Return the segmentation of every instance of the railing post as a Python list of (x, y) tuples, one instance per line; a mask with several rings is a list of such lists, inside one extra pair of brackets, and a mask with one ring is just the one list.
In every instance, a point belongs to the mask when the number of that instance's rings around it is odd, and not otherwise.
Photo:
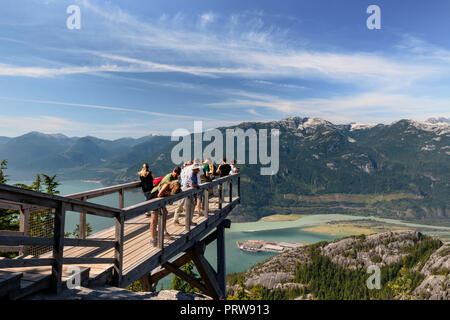
[(204, 202), (203, 209), (203, 215), (204, 217), (208, 217), (209, 211), (209, 190), (207, 189), (205, 189), (203, 193)]
[(223, 194), (223, 190), (221, 182), (218, 187), (218, 208), (221, 209), (222, 209)]
[(185, 229), (188, 233), (190, 231), (191, 217), (191, 195), (189, 195), (189, 196), (185, 198)]
[(241, 190), (240, 189), (240, 176), (238, 176), (238, 195), (239, 199), (241, 194), (240, 193)]
[(164, 247), (164, 239), (165, 221), (165, 208), (159, 208), (158, 211), (159, 220), (158, 221), (158, 247), (162, 250)]
[[(24, 236), (29, 236), (30, 224), (30, 209), (21, 207), (20, 214), (20, 223), (19, 230), (21, 233), (22, 231)], [(29, 250), (28, 251), (28, 246), (22, 246), (22, 248), (20, 252), (21, 255), (27, 255)]]
[(114, 252), (115, 260), (114, 267), (115, 273), (114, 275), (115, 279), (114, 279), (116, 286), (120, 286), (122, 280), (123, 258), (124, 233), (124, 218), (123, 214), (116, 215), (115, 232), (115, 248)]
[(54, 234), (53, 257), (52, 271), (51, 278), (52, 276), (51, 286), (53, 293), (59, 294), (62, 290), (62, 274), (63, 260), (64, 238), (65, 216), (65, 205), (63, 202), (59, 202), (58, 206), (55, 210), (54, 221)]
[[(80, 213), (79, 228), (79, 238), (81, 239), (85, 239), (86, 237), (86, 227), (87, 229), (86, 222), (86, 213), (85, 211)], [(87, 201), (87, 197), (83, 197), (82, 200), (83, 201)]]
[(223, 224), (216, 227), (217, 233), (217, 279), (219, 286), (224, 294), (226, 295), (226, 274), (225, 251), (225, 233)]
[(232, 188), (233, 190), (232, 185), (232, 178), (229, 182), (229, 201), (231, 204), (232, 200)]
[(119, 208), (122, 209), (124, 208), (124, 189), (121, 189), (119, 192)]

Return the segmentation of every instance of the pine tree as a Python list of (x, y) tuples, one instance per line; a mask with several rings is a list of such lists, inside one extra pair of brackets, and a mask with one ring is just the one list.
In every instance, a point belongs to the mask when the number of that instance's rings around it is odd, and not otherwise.
[(57, 181), (56, 180), (57, 175), (56, 174), (50, 177), (49, 175), (43, 174), (42, 175), (44, 178), (44, 184), (46, 187), (46, 193), (49, 194), (56, 195), (60, 193), (56, 188), (61, 184)]
[[(180, 278), (178, 276), (174, 275), (170, 288), (170, 289), (185, 292), (189, 292), (193, 293), (195, 292), (199, 292), (199, 290), (190, 284), (186, 282)], [(183, 272), (192, 277), (200, 281), (200, 277), (194, 272), (194, 266), (192, 262), (193, 261), (190, 261), (182, 267), (180, 268)]]
[(8, 169), (7, 168), (7, 160), (5, 159), (0, 162), (0, 183), (6, 183), (7, 181), (7, 175), (4, 174), (4, 170)]

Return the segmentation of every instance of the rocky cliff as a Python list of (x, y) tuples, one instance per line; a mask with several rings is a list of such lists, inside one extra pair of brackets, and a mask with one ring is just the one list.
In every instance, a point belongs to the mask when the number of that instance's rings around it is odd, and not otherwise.
[[(253, 298), (264, 297), (295, 298), (326, 299), (330, 298), (341, 299), (450, 299), (450, 243), (443, 244), (438, 240), (414, 231), (396, 231), (364, 236), (351, 237), (337, 240), (330, 243), (321, 243), (289, 250), (258, 264), (242, 274), (232, 277), (236, 281), (229, 283), (230, 296), (242, 289)], [(367, 271), (368, 266), (376, 266), (380, 268), (381, 286), (380, 290), (368, 290), (366, 280), (370, 275)], [(294, 297), (294, 292), (299, 295)]]

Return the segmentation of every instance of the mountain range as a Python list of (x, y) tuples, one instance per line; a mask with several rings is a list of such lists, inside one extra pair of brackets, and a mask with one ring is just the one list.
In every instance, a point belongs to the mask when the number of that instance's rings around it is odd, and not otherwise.
[[(321, 119), (292, 117), (281, 121), (261, 122), (246, 122), (230, 128), (252, 129), (280, 129), (280, 168), (277, 174), (270, 176), (260, 176), (260, 165), (250, 165), (240, 164), (243, 200), (241, 206), (230, 215), (234, 221), (254, 221), (271, 214), (300, 213), (339, 213), (359, 215), (374, 215), (382, 217), (405, 219), (422, 223), (434, 223), (450, 225), (450, 125), (447, 119), (431, 119), (425, 123), (411, 120), (401, 120), (388, 124), (367, 125), (359, 124), (337, 125)], [(171, 151), (175, 143), (171, 143), (145, 159), (157, 176), (172, 170)], [(108, 184), (134, 180), (141, 163), (135, 163), (117, 176), (106, 180)], [(223, 131), (227, 128), (218, 128)]]
[[(229, 128), (280, 130), (280, 168), (277, 174), (270, 176), (260, 176), (260, 165), (240, 164), (243, 200), (241, 206), (231, 214), (234, 221), (254, 221), (264, 216), (276, 213), (338, 213), (398, 218), (424, 223), (450, 225), (450, 120), (445, 118), (433, 118), (423, 122), (403, 119), (389, 124), (351, 124), (339, 125), (317, 118), (291, 117), (280, 121), (262, 122), (245, 122)], [(171, 160), (171, 151), (176, 142), (171, 142), (168, 136), (148, 136), (138, 139), (126, 138), (112, 141), (90, 137), (76, 138), (32, 132), (16, 138), (0, 138), (0, 159), (8, 158), (9, 175), (16, 178), (21, 175), (31, 179), (35, 173), (58, 173), (61, 179), (97, 179), (108, 185), (136, 180), (136, 173), (144, 162), (148, 162), (157, 177), (171, 171), (174, 166)], [(218, 128), (223, 131), (228, 128)]]
[(129, 138), (124, 138), (112, 141), (89, 136), (80, 138), (76, 137), (70, 138), (61, 134), (45, 134), (37, 132), (31, 132), (15, 138), (0, 137), (0, 158), (8, 160), (8, 168), (15, 179), (32, 179), (35, 173), (44, 173), (57, 174), (63, 179), (69, 179), (77, 177), (99, 179), (117, 174), (123, 169), (153, 153), (170, 142), (170, 137), (165, 136), (151, 135), (137, 139)]

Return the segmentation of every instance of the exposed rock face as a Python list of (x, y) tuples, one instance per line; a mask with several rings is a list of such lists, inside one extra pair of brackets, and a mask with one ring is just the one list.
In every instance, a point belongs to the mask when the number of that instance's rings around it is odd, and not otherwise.
[(280, 283), (291, 281), (294, 277), (296, 263), (304, 263), (309, 261), (309, 257), (304, 247), (298, 247), (300, 248), (291, 249), (255, 266), (248, 271), (245, 276), (246, 280), (244, 284), (249, 287), (259, 284), (269, 289), (273, 289)]
[(409, 247), (413, 246), (416, 242), (420, 240), (421, 236), (420, 232), (410, 231), (396, 231), (370, 235), (364, 238), (348, 238), (329, 244), (322, 248), (322, 254), (330, 258), (332, 262), (351, 269), (367, 268), (370, 265), (374, 265), (382, 266), (394, 263), (402, 259), (407, 254), (403, 251)]
[(420, 299), (443, 300), (450, 300), (450, 243), (446, 243), (434, 253), (433, 253), (425, 264), (421, 271), (426, 277), (420, 285), (413, 291), (413, 296)]
[(282, 283), (288, 281), (293, 280), (293, 274), (288, 272), (266, 272), (250, 278), (245, 281), (245, 285), (248, 287), (251, 287), (257, 284), (259, 284), (269, 289), (273, 289)]
[[(397, 262), (408, 255), (409, 250), (422, 240), (422, 233), (407, 230), (388, 232), (366, 236), (345, 238), (325, 245), (320, 248), (320, 253), (328, 258), (334, 263), (349, 269), (365, 269), (371, 265), (386, 266)], [(299, 288), (308, 287), (304, 284), (294, 283), (296, 264), (311, 263), (307, 246), (286, 251), (263, 262), (248, 270), (244, 275), (244, 284), (248, 289), (258, 284), (270, 290), (287, 290), (295, 287)], [(450, 243), (446, 243), (433, 253), (424, 264), (420, 263), (410, 270), (421, 273), (426, 277), (407, 299), (437, 299), (450, 300)], [(295, 299), (313, 299), (309, 293), (307, 296)], [(236, 290), (240, 287), (237, 285), (229, 289)]]
[(426, 277), (418, 287), (413, 291), (413, 296), (418, 299), (441, 300), (450, 300), (450, 275), (445, 276), (441, 275), (431, 275)]
[(33, 300), (211, 300), (211, 298), (202, 294), (181, 292), (174, 290), (164, 290), (157, 292), (150, 293), (146, 292), (135, 292), (120, 288), (108, 286), (102, 286), (104, 287), (92, 288), (79, 287), (79, 289), (67, 290), (64, 291), (59, 295), (40, 294), (29, 297), (26, 299)]
[(424, 274), (428, 276), (434, 274), (439, 273), (446, 272), (450, 271), (450, 243), (445, 243), (444, 245), (431, 255), (429, 259), (425, 264), (421, 271)]

